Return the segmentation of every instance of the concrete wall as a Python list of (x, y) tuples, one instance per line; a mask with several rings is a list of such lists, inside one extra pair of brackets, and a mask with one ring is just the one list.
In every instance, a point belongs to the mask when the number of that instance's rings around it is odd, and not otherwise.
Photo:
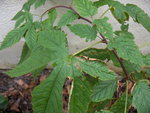
[[(14, 26), (15, 21), (11, 21), (11, 18), (20, 10), (22, 6), (27, 0), (0, 0), (0, 42), (3, 40), (6, 35)], [(13, 46), (13, 47), (0, 51), (0, 68), (12, 68), (16, 65), (18, 61), (20, 56), (23, 43), (23, 41), (20, 41), (20, 42)], [(141, 25), (138, 24), (133, 22), (131, 18), (130, 20), (130, 31), (134, 34), (136, 38), (135, 40), (139, 47), (148, 42), (150, 42), (150, 33), (144, 29)], [(84, 42), (84, 39), (79, 39), (79, 37), (75, 36), (69, 32), (68, 28), (64, 28), (68, 34), (69, 40), (70, 52), (72, 53), (84, 47), (89, 44), (89, 42), (87, 43)], [(47, 2), (46, 2), (45, 6), (43, 6), (35, 10), (36, 9), (32, 9), (32, 13), (40, 16), (45, 10), (55, 5), (61, 4), (66, 5), (70, 3), (70, 0), (52, 0)], [(132, 3), (137, 5), (143, 9), (144, 11), (150, 15), (150, 7), (149, 9), (150, 4), (150, 0), (118, 0), (121, 1), (123, 3)], [(114, 30), (115, 30), (119, 29), (119, 25), (120, 26), (116, 20), (111, 16), (110, 12), (106, 14), (108, 15), (107, 16), (111, 17), (109, 21), (112, 23)], [(146, 47), (139, 49), (145, 54), (150, 54), (150, 46), (146, 46)], [(99, 9), (99, 13), (93, 18), (98, 18), (102, 12), (103, 13), (107, 8), (105, 7), (103, 7)], [(64, 9), (58, 9), (60, 15), (62, 15), (65, 11)], [(39, 19), (39, 17), (37, 16), (36, 15), (35, 19)], [(84, 23), (83, 21), (79, 21), (77, 22)]]

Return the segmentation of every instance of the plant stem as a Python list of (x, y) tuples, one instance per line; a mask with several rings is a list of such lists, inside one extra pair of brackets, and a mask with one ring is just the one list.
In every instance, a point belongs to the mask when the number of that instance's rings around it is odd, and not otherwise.
[(113, 7), (109, 7), (100, 17), (101, 18)]
[(103, 43), (100, 41), (98, 41), (94, 43), (80, 50), (72, 55), (73, 56), (75, 56), (87, 49), (88, 49), (100, 43)]
[(60, 5), (53, 7), (45, 11), (41, 16), (40, 20), (42, 21), (42, 19), (45, 14), (53, 9), (59, 8), (63, 8), (71, 10), (76, 13), (79, 17), (79, 19), (81, 19), (85, 21), (87, 21), (87, 22), (92, 24), (93, 23), (89, 20), (81, 16), (79, 16), (81, 15), (77, 12), (71, 7)]
[(140, 48), (142, 48), (146, 46), (150, 45), (150, 42), (148, 42), (139, 47)]
[(124, 113), (127, 113), (127, 109), (128, 99), (128, 80), (126, 80), (126, 93), (125, 106)]

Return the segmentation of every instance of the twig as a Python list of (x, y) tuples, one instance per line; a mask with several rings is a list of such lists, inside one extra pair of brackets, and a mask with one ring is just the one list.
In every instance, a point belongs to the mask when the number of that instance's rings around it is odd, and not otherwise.
[(102, 14), (100, 17), (101, 18), (113, 7), (110, 7), (103, 13)]

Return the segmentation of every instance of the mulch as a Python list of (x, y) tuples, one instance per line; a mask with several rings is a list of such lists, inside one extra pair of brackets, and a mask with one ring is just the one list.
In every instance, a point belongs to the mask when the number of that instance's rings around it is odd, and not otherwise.
[[(29, 74), (26, 74), (26, 75), (14, 78), (13, 78), (3, 73), (7, 70), (0, 70), (0, 94), (8, 99), (8, 104), (6, 108), (2, 111), (1, 109), (0, 112), (1, 113), (31, 113), (33, 112), (31, 100), (32, 100), (32, 96), (31, 94), (32, 90), (49, 76), (52, 70), (48, 69), (45, 69), (37, 78), (31, 76), (33, 75)], [(71, 80), (68, 78), (66, 78), (66, 81), (63, 88), (63, 113), (68, 113), (68, 109), (69, 93), (71, 88), (72, 80)], [(124, 93), (125, 89), (125, 81), (123, 80), (119, 80), (118, 83), (118, 87), (116, 93), (114, 94), (114, 98), (116, 98), (120, 97), (123, 91)], [(137, 113), (137, 112), (131, 105), (129, 112), (130, 113)], [(129, 83), (129, 91), (133, 91), (132, 90), (133, 85), (131, 81), (131, 83)], [(111, 107), (112, 105), (116, 100), (117, 99), (113, 99), (108, 106)]]
[[(9, 77), (8, 75), (4, 74), (4, 71), (0, 70), (0, 94), (8, 99), (8, 104), (6, 108), (2, 111), (0, 111), (0, 113), (32, 113), (32, 106), (31, 102), (32, 98), (31, 93), (34, 88), (35, 87), (41, 83), (42, 81), (46, 79), (46, 77), (50, 75), (51, 70), (47, 69), (45, 69), (37, 78), (33, 78), (31, 74), (29, 74), (22, 76), (14, 78)], [(71, 86), (72, 81), (67, 78), (63, 88), (63, 113), (68, 113), (67, 109), (68, 107), (69, 93)]]

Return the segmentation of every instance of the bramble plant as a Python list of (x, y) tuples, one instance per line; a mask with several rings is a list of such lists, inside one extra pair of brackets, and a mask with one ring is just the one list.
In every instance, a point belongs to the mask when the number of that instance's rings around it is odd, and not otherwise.
[[(8, 33), (0, 48), (1, 50), (10, 47), (16, 43), (23, 37), (25, 40), (20, 61), (15, 69), (5, 72), (12, 77), (17, 77), (31, 72), (36, 77), (49, 63), (53, 64), (53, 70), (48, 78), (33, 90), (32, 95), (32, 104), (34, 113), (62, 113), (62, 91), (65, 80), (68, 76), (73, 80), (69, 98), (68, 111), (70, 113), (127, 113), (130, 109), (134, 107), (138, 113), (150, 113), (150, 89), (149, 85), (150, 69), (150, 55), (143, 55), (135, 43), (133, 34), (127, 30), (129, 26), (127, 23), (130, 17), (136, 22), (141, 25), (148, 31), (150, 31), (150, 19), (144, 11), (134, 4), (128, 4), (124, 5), (117, 1), (111, 0), (101, 0), (94, 2), (87, 0), (71, 0), (71, 6), (66, 6), (60, 5), (50, 8), (41, 15), (41, 19), (38, 21), (33, 21), (33, 14), (30, 13), (30, 8), (33, 4), (37, 8), (44, 4), (46, 0), (28, 0), (23, 6), (22, 8), (13, 18), (16, 22), (14, 29)], [(85, 38), (87, 42), (98, 38), (100, 40), (79, 51), (73, 54), (69, 54), (68, 48), (67, 35), (62, 29), (66, 25), (70, 30), (70, 31), (81, 38)], [(120, 24), (120, 31), (114, 31), (111, 25), (108, 21), (109, 17), (105, 17), (106, 11), (111, 11), (112, 14)], [(98, 12), (98, 8), (105, 5), (109, 8), (103, 13), (99, 19), (92, 20), (85, 18), (94, 16)], [(114, 66), (122, 68), (122, 73), (118, 75), (115, 71), (109, 69), (107, 65), (108, 60), (112, 62)], [(55, 21), (57, 17), (57, 8), (64, 8), (68, 11), (62, 16), (57, 24)], [(94, 46), (102, 43), (107, 45), (105, 49), (92, 48)], [(74, 21), (79, 19), (84, 21), (88, 24), (70, 24)], [(123, 87), (119, 86), (121, 82), (125, 83)], [(47, 15), (46, 19), (42, 18)]]

